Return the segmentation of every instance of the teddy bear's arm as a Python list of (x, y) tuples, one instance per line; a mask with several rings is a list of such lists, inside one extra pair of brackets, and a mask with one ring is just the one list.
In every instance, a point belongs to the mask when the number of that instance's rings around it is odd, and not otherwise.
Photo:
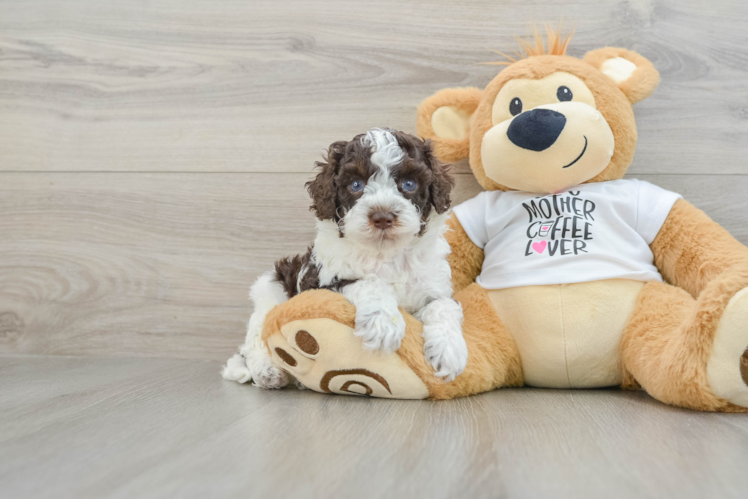
[(482, 249), (473, 243), (461, 225), (456, 216), (452, 214), (447, 223), (449, 229), (445, 236), (451, 248), (451, 254), (447, 257), (451, 268), (454, 294), (473, 283), (480, 273), (484, 259), (484, 253)]
[(666, 281), (687, 291), (694, 297), (698, 297), (705, 287), (718, 276), (729, 270), (732, 279), (747, 280), (742, 286), (748, 286), (748, 248), (740, 243), (723, 228), (704, 213), (685, 200), (680, 199), (675, 203), (657, 236), (650, 246), (655, 258), (655, 264)]

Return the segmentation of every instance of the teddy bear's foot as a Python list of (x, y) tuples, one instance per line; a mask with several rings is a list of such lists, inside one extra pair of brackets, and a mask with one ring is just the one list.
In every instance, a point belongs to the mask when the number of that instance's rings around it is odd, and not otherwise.
[(361, 395), (386, 398), (409, 399), (423, 399), (430, 396), (426, 386), (396, 353), (385, 354), (365, 349), (362, 339), (354, 335), (353, 328), (328, 318), (294, 320), (281, 326), (280, 331), (270, 335), (267, 339), (273, 362), (291, 374), (304, 386), (317, 392), (328, 393)]
[(431, 373), (423, 375), (424, 362), (420, 323), (407, 314), (406, 336), (399, 351), (387, 353), (366, 348), (365, 340), (354, 334), (356, 309), (343, 295), (327, 290), (311, 290), (298, 295), (271, 310), (266, 317), (261, 338), (262, 346), (269, 353), (274, 366), (281, 368), (306, 388), (323, 393), (349, 394), (402, 399), (423, 399), (430, 396), (429, 383), (433, 383)]
[(738, 406), (748, 407), (748, 341), (748, 287), (737, 293), (730, 301), (721, 318), (715, 335), (711, 354), (707, 366), (707, 379), (714, 394)]

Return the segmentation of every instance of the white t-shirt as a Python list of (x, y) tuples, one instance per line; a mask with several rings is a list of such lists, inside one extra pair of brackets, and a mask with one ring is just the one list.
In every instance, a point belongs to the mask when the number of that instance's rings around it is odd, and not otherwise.
[(487, 191), (455, 207), (454, 212), (470, 239), (485, 252), (485, 260), (477, 282), (486, 289), (498, 289), (534, 285), (575, 283), (620, 278), (640, 281), (663, 280), (653, 262), (653, 255), (649, 247), (666, 219), (673, 205), (680, 196), (644, 181), (629, 179), (579, 185), (559, 194), (551, 195), (513, 191)]

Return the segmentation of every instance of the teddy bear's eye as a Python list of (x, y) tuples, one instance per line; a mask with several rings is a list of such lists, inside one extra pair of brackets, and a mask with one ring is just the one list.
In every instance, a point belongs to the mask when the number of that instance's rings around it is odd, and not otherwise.
[(512, 116), (515, 116), (522, 112), (523, 104), (522, 106), (522, 101), (517, 97), (515, 97), (510, 103), (509, 110)]
[(568, 87), (564, 86), (560, 86), (557, 91), (557, 97), (559, 101), (570, 101), (573, 99), (573, 95), (571, 91)]

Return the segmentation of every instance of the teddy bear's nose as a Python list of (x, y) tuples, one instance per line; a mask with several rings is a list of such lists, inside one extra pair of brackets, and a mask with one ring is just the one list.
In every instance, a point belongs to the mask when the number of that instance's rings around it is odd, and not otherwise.
[(566, 120), (564, 115), (553, 110), (539, 108), (541, 109), (533, 109), (520, 114), (514, 118), (507, 130), (507, 135), (511, 142), (519, 147), (537, 152), (542, 151), (548, 148), (555, 142), (565, 126)]

